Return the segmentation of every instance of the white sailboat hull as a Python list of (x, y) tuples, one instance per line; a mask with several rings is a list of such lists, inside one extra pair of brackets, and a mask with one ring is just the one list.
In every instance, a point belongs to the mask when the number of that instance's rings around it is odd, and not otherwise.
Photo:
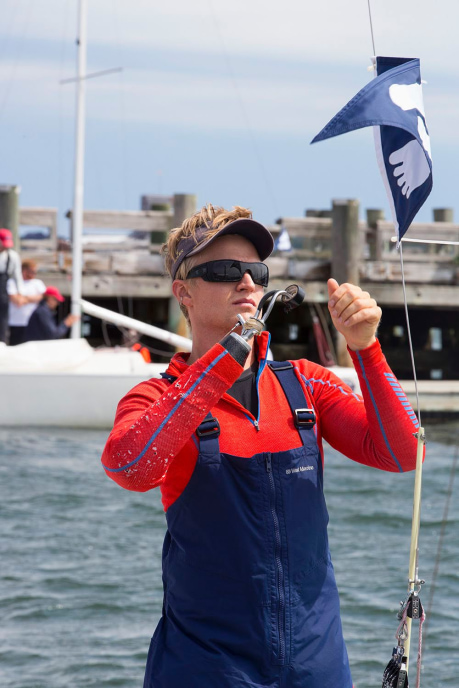
[[(147, 364), (139, 353), (124, 348), (112, 349), (94, 349), (82, 338), (37, 342), (30, 342), (14, 347), (0, 346), (0, 426), (39, 426), (110, 429), (113, 425), (118, 402), (127, 392), (142, 381), (159, 377), (166, 369), (166, 364)], [(354, 369), (334, 367), (333, 371), (356, 392), (360, 392), (357, 375)]]
[(163, 364), (147, 364), (139, 353), (123, 349), (93, 350), (85, 340), (69, 340), (44, 342), (31, 342), (15, 347), (0, 347), (0, 426), (42, 426), (107, 429), (112, 427), (118, 402), (133, 387), (144, 380), (159, 376), (167, 367)]

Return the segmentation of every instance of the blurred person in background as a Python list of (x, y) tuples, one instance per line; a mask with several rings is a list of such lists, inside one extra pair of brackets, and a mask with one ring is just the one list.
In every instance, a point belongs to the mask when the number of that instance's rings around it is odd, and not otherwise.
[(22, 265), (23, 289), (19, 294), (15, 280), (10, 278), (7, 283), (7, 290), (9, 297), (9, 344), (13, 346), (25, 342), (25, 334), (27, 325), (32, 314), (41, 301), (46, 288), (42, 280), (36, 278), (37, 270), (37, 265), (35, 261), (31, 260), (23, 260)]
[(7, 287), (8, 280), (11, 279), (16, 283), (17, 293), (22, 294), (23, 290), (23, 281), (21, 271), (21, 263), (19, 255), (13, 248), (14, 244), (12, 234), (10, 230), (2, 227), (0, 230), (0, 342), (6, 343), (8, 327), (9, 303), (9, 299)]
[(79, 316), (70, 314), (61, 322), (57, 325), (56, 318), (56, 311), (59, 304), (66, 300), (56, 287), (52, 286), (48, 286), (45, 291), (42, 299), (32, 314), (26, 328), (25, 337), (25, 341), (36, 341), (58, 339), (62, 338), (66, 335), (73, 324), (79, 320)]

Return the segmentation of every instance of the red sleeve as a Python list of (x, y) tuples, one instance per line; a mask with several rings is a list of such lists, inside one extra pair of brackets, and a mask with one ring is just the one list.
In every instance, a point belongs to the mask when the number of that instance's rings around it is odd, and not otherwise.
[(216, 344), (201, 358), (194, 363), (164, 391), (164, 381), (150, 380), (135, 387), (119, 402), (114, 427), (109, 436), (102, 457), (102, 463), (107, 475), (124, 488), (136, 491), (145, 491), (162, 484), (167, 471), (173, 467), (175, 458), (209, 411), (239, 376), (243, 368), (220, 344)]
[(358, 374), (364, 401), (347, 386), (329, 370), (317, 367), (321, 380), (316, 379), (316, 373), (309, 381), (313, 388), (323, 437), (337, 450), (357, 462), (387, 471), (402, 472), (415, 469), (417, 441), (414, 435), (420, 426), (411, 406), (395, 376), (389, 367), (377, 340), (372, 346), (358, 352), (349, 351)]

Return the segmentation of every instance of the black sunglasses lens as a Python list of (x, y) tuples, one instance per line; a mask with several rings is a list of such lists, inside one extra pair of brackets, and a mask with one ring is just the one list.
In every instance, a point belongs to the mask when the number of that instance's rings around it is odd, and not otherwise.
[(267, 266), (261, 263), (256, 263), (254, 264), (248, 264), (251, 266), (244, 270), (250, 274), (254, 283), (264, 287), (268, 286), (269, 274)]
[(237, 282), (241, 280), (246, 272), (250, 274), (254, 283), (266, 287), (269, 280), (269, 271), (267, 266), (262, 263), (247, 263), (239, 261), (227, 260), (218, 260), (202, 264), (191, 269), (187, 276), (188, 278), (193, 277), (202, 277), (205, 281), (216, 282)]
[(213, 281), (224, 281), (233, 282), (241, 280), (246, 272), (250, 274), (254, 283), (263, 286), (268, 286), (269, 272), (267, 266), (262, 263), (246, 263), (238, 261), (224, 261), (214, 261), (208, 275)]
[(211, 264), (211, 267), (208, 271), (208, 276), (212, 278), (213, 281), (219, 281), (230, 282), (239, 281), (242, 277), (241, 267), (239, 262), (231, 261), (226, 261), (216, 261)]

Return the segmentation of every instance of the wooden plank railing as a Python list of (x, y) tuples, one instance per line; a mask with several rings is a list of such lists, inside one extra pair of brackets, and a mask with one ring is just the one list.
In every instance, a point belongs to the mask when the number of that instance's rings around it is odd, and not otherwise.
[[(84, 236), (83, 271), (88, 274), (149, 275), (163, 275), (162, 259), (159, 254), (160, 243), (152, 243), (149, 234), (168, 232), (173, 222), (173, 211), (121, 211), (87, 210), (84, 214), (84, 228), (88, 230), (100, 230), (97, 237), (88, 232)], [(303, 281), (323, 280), (330, 274), (332, 222), (330, 218), (309, 217), (295, 218), (282, 218), (282, 223), (288, 231), (292, 245), (292, 251), (288, 253), (275, 253), (268, 261), (273, 279), (293, 278)], [(359, 223), (362, 251), (359, 270), (362, 281), (393, 282), (400, 280), (399, 255), (393, 242), (394, 228), (391, 222), (379, 220), (373, 229), (364, 222)], [(404, 243), (405, 276), (408, 282), (440, 284), (457, 284), (459, 280), (459, 246)], [(20, 226), (43, 227), (49, 229), (48, 238), (41, 240), (23, 240), (21, 244), (24, 254), (37, 260), (42, 272), (71, 272), (71, 255), (69, 242), (58, 241), (57, 209), (52, 208), (20, 208)], [(452, 241), (459, 241), (459, 225), (444, 222), (412, 224), (410, 238), (429, 239), (434, 238)], [(276, 237), (280, 231), (280, 224), (269, 227)], [(71, 212), (66, 215), (71, 225)], [(127, 233), (120, 236), (120, 230)]]

